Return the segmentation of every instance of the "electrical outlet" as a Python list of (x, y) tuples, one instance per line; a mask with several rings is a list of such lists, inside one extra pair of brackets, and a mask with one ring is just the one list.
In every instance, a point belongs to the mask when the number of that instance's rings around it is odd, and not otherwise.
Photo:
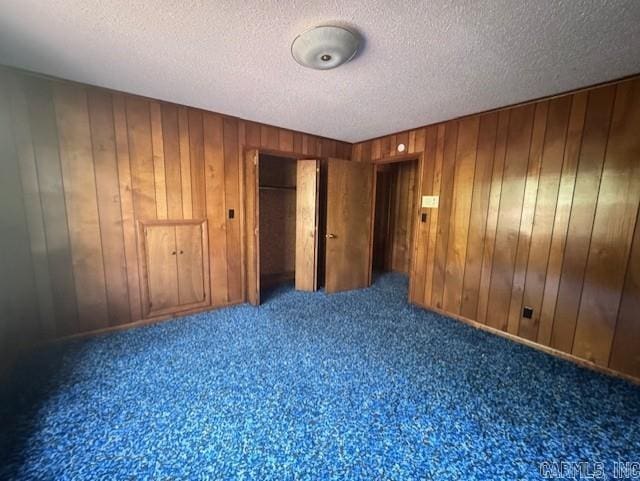
[(526, 306), (523, 308), (523, 312), (522, 314), (523, 318), (526, 318), (531, 319), (533, 315), (533, 308)]

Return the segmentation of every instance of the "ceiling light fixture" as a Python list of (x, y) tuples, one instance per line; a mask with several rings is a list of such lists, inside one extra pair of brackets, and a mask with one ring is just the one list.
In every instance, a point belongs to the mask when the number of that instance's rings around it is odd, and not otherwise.
[(293, 57), (299, 64), (313, 69), (324, 70), (332, 69), (349, 61), (357, 54), (360, 42), (358, 36), (351, 31), (341, 27), (333, 26), (317, 26), (302, 33), (295, 38), (291, 46), (291, 52)]

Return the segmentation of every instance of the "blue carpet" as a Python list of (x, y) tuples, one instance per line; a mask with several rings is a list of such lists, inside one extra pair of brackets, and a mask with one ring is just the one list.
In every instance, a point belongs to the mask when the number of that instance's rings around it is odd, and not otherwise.
[(539, 479), (539, 462), (556, 460), (601, 462), (640, 461), (640, 388), (595, 373), (407, 304), (405, 276), (391, 274), (378, 278), (373, 288), (335, 295), (296, 292), (287, 287), (275, 290), (261, 308), (239, 306), (187, 317), (175, 321), (55, 346), (24, 360), (0, 395), (0, 479), (81, 480), (108, 479), (231, 479), (280, 480), (359, 479), (410, 480)]

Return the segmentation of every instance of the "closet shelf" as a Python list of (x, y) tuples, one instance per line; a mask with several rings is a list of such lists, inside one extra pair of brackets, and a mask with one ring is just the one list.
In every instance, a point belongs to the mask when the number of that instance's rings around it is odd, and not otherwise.
[(258, 187), (261, 190), (278, 190), (295, 191), (297, 187), (293, 186), (276, 186), (266, 185), (262, 185)]

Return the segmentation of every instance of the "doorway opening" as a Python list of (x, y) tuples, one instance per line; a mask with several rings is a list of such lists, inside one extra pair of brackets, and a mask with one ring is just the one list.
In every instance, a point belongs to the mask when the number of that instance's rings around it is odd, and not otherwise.
[(295, 277), (296, 223), (296, 182), (297, 160), (293, 158), (281, 157), (273, 155), (260, 154), (260, 163), (258, 188), (259, 192), (259, 226), (260, 240), (259, 244), (260, 282), (260, 288), (263, 295), (281, 284), (293, 284)]
[(416, 222), (419, 210), (420, 164), (419, 159), (414, 159), (388, 163), (381, 163), (376, 166), (376, 178), (372, 259), (372, 269), (374, 279), (382, 273), (391, 272), (401, 273), (409, 276), (411, 270)]

